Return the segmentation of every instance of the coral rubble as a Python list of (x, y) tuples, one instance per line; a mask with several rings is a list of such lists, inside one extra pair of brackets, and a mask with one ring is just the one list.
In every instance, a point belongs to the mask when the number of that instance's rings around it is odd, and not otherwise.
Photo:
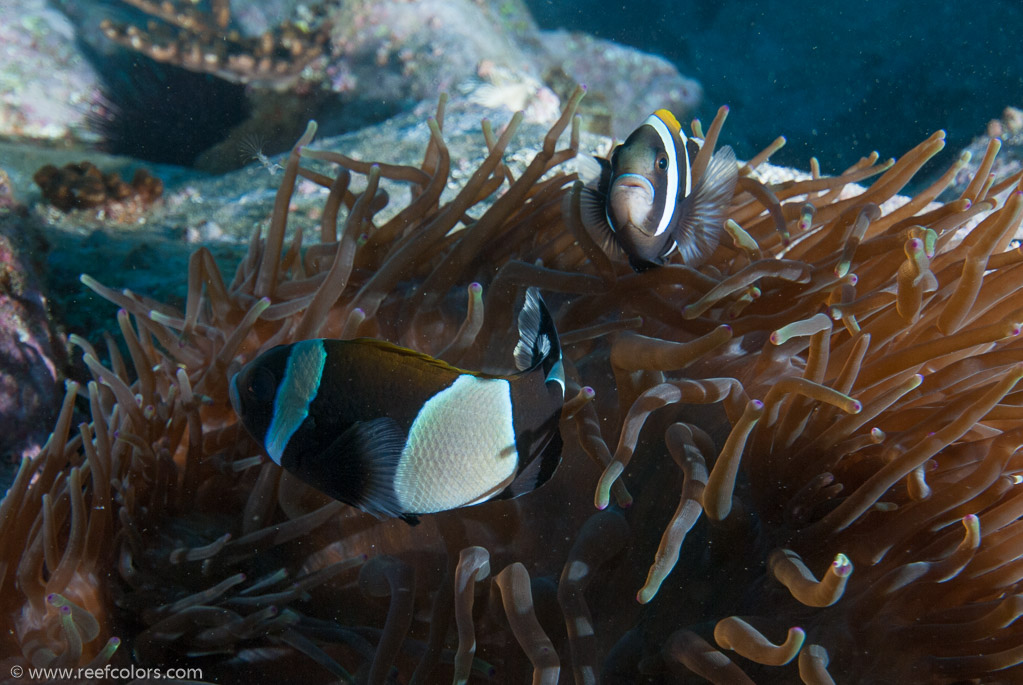
[(71, 163), (59, 168), (51, 164), (46, 165), (33, 174), (33, 179), (40, 188), (44, 199), (61, 211), (68, 212), (74, 209), (111, 208), (115, 205), (138, 204), (136, 211), (140, 211), (160, 198), (163, 192), (163, 182), (144, 169), (137, 169), (130, 183), (125, 182), (117, 172), (105, 173), (87, 160), (80, 163)]

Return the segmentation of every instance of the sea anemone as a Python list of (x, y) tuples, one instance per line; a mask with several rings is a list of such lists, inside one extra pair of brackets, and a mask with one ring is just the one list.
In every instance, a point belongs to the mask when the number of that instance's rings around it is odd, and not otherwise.
[[(1019, 488), (1023, 310), (1012, 299), (1023, 278), (1023, 252), (1009, 247), (1023, 211), (1022, 173), (996, 183), (989, 178), (995, 144), (961, 198), (932, 205), (966, 161), (962, 158), (940, 180), (900, 206), (893, 197), (944, 143), (939, 132), (894, 162), (871, 155), (839, 176), (765, 185), (754, 177), (774, 146), (744, 165), (721, 246), (699, 271), (677, 262), (639, 274), (609, 259), (579, 226), (576, 179), (558, 166), (576, 153), (578, 89), (527, 169), (517, 177), (501, 158), (522, 117), (517, 114), (499, 136), (483, 122), (488, 157), (452, 200), (441, 202), (451, 161), (442, 136), (444, 101), (429, 122), (431, 139), (420, 167), (373, 164), (310, 148), (312, 124), (288, 157), (267, 233), (256, 232), (232, 279), (226, 280), (207, 249), (192, 255), (184, 312), (84, 277), (85, 285), (116, 304), (128, 360), (111, 343), (106, 367), (88, 342), (75, 337), (93, 380), (70, 384), (53, 436), (38, 458), (25, 462), (0, 511), (0, 612), (7, 665), (123, 664), (202, 667), (205, 679), (259, 677), (296, 681), (399, 682), (690, 682), (694, 672), (714, 683), (777, 682), (870, 682), (1002, 682), (1023, 676), (1020, 588), (1023, 498)], [(264, 457), (228, 407), (228, 379), (241, 364), (273, 345), (313, 337), (378, 336), (473, 369), (503, 371), (511, 366), (515, 306), (527, 285), (541, 288), (556, 313), (571, 381), (563, 420), (564, 460), (552, 481), (531, 495), (425, 517), (420, 526), (372, 518), (311, 491)], [(299, 175), (329, 189), (316, 242), (304, 247), (302, 230), (287, 231), (289, 201)], [(388, 199), (377, 187), (382, 176), (411, 186), (410, 203), (386, 222), (373, 219)], [(704, 170), (726, 116), (720, 110), (693, 172)], [(72, 414), (79, 397), (93, 417), (72, 430)], [(333, 174), (310, 169), (313, 158), (339, 166)], [(351, 174), (366, 176), (365, 191), (350, 191)], [(569, 148), (555, 147), (571, 123)], [(851, 185), (877, 175), (865, 191)]]

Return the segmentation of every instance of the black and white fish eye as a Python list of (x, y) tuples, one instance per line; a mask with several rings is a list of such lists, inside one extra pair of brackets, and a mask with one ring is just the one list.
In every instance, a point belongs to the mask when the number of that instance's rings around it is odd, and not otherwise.
[(250, 397), (258, 402), (272, 402), (275, 396), (277, 387), (277, 380), (273, 373), (268, 369), (264, 367), (255, 368), (251, 376), (247, 385), (246, 390)]
[(657, 168), (662, 171), (667, 170), (668, 166), (668, 159), (666, 155), (662, 153), (658, 155), (656, 162)]

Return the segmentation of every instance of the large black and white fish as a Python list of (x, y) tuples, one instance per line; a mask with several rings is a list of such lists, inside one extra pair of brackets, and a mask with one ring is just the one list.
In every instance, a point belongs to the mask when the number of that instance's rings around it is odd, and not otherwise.
[(336, 340), (314, 339), (272, 348), (244, 366), (231, 380), (231, 403), (248, 431), (264, 448), (272, 460), (323, 493), (377, 516), (401, 517), (414, 524), (417, 516), (480, 503), (496, 498), (513, 498), (539, 487), (552, 476), (560, 460), (562, 445), (558, 425), (564, 400), (565, 380), (560, 343), (552, 318), (536, 289), (530, 288), (518, 318), (519, 340), (513, 354), (519, 373), (506, 377), (461, 370), (430, 356), (375, 339)]
[(693, 267), (705, 260), (716, 248), (723, 230), (724, 214), (733, 193), (737, 177), (736, 159), (731, 147), (725, 146), (716, 151), (703, 174), (694, 181), (690, 170), (703, 141), (687, 137), (672, 112), (662, 109), (649, 116), (607, 159), (584, 156), (577, 157), (581, 177), (586, 183), (580, 199), (580, 215), (585, 228), (610, 256), (625, 256), (634, 270), (641, 271), (662, 264), (677, 248), (684, 263)]

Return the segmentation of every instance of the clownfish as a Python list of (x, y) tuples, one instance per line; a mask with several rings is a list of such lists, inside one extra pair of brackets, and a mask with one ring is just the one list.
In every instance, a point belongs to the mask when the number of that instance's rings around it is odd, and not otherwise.
[(634, 270), (641, 271), (663, 264), (668, 256), (677, 248), (685, 265), (697, 266), (716, 249), (723, 229), (724, 214), (733, 193), (737, 177), (736, 157), (729, 145), (716, 150), (701, 178), (691, 179), (691, 167), (703, 142), (686, 136), (676, 118), (668, 110), (660, 109), (646, 119), (607, 159), (585, 156), (578, 157), (580, 176), (586, 184), (580, 197), (580, 216), (584, 227), (611, 257), (625, 256)]
[(551, 477), (560, 461), (562, 445), (558, 425), (564, 400), (565, 376), (559, 339), (551, 316), (535, 288), (530, 288), (518, 318), (519, 339), (513, 354), (519, 373), (503, 376), (466, 371), (419, 352), (369, 337), (351, 340), (313, 339), (271, 348), (241, 368), (230, 381), (230, 401), (246, 429), (276, 463), (325, 494), (378, 517), (400, 517), (415, 525), (416, 516), (477, 504), (496, 498), (513, 498), (539, 487)]

